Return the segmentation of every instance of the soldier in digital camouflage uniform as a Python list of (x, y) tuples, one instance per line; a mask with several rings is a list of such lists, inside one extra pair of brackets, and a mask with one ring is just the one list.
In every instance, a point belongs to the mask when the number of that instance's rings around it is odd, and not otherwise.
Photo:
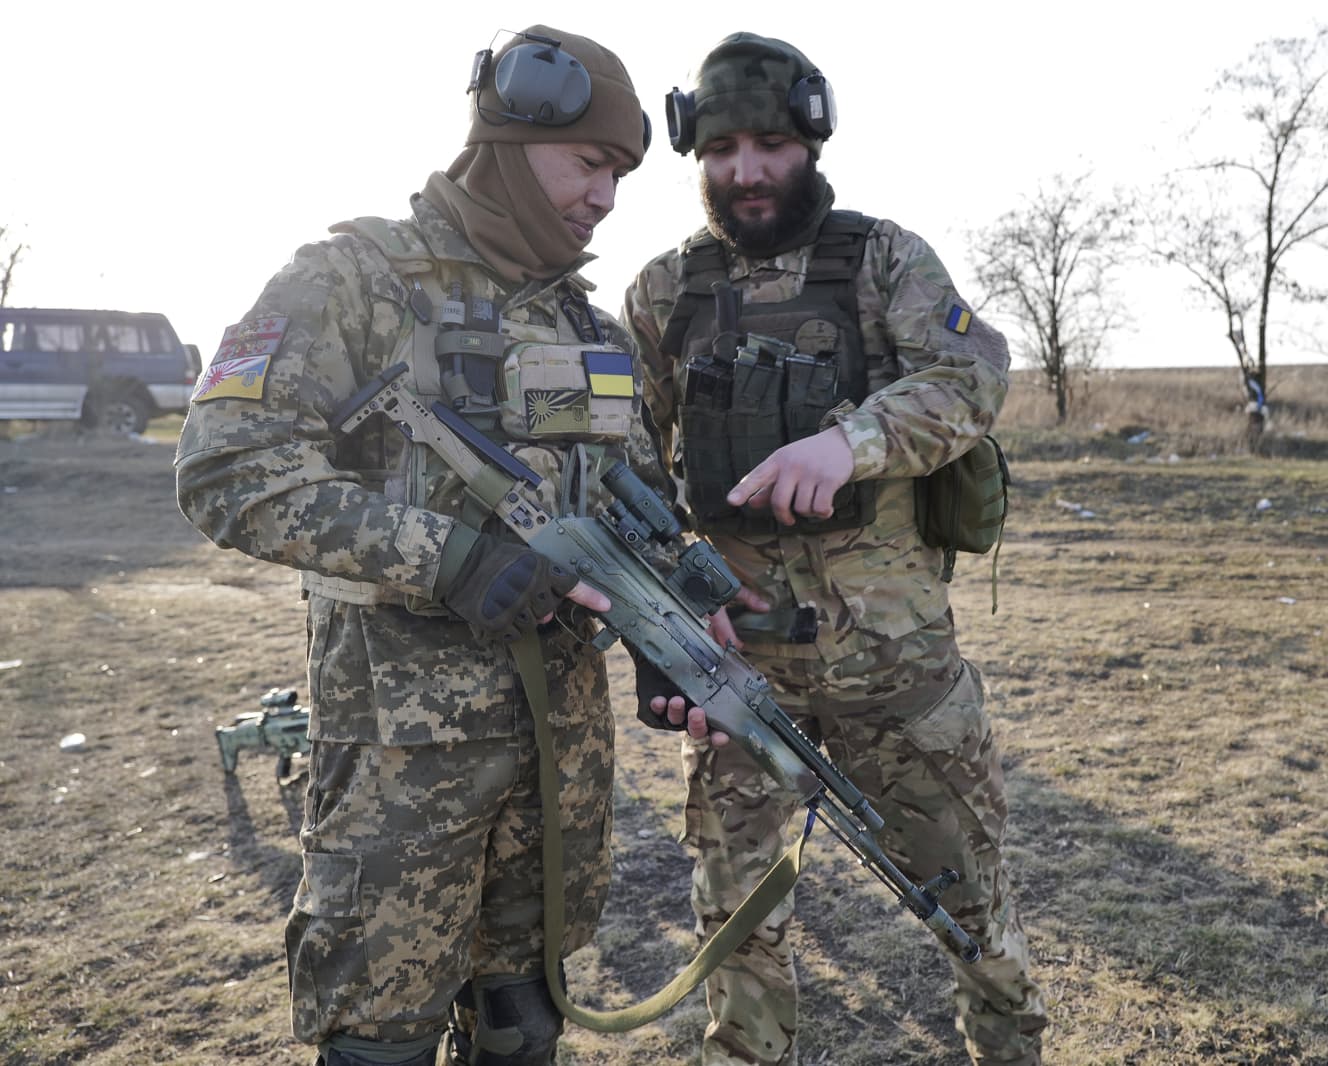
[[(294, 1035), (318, 1048), (325, 1066), (436, 1062), (485, 1066), (550, 1063), (562, 1025), (542, 976), (542, 818), (532, 717), (506, 642), (549, 616), (564, 595), (600, 610), (608, 601), (533, 554), (472, 502), (438, 457), (376, 418), (353, 436), (338, 435), (331, 416), (374, 375), (404, 360), (417, 395), (449, 403), (543, 477), (544, 504), (552, 510), (604, 507), (599, 472), (622, 457), (649, 483), (667, 487), (655, 440), (643, 422), (640, 383), (622, 326), (589, 305), (579, 268), (594, 226), (613, 208), (616, 181), (642, 161), (650, 129), (627, 73), (614, 54), (587, 38), (536, 25), (498, 52), (481, 75), (466, 147), (449, 169), (431, 175), (404, 222), (365, 217), (333, 226), (331, 239), (301, 247), (224, 340), (195, 393), (177, 456), (179, 502), (188, 518), (218, 545), (298, 569), (307, 600), (311, 757), (301, 841), (304, 869), (286, 931)], [(590, 939), (608, 887), (613, 733), (604, 663), (580, 633), (555, 623), (541, 628), (561, 782), (567, 954)]]
[[(709, 226), (646, 265), (627, 292), (623, 317), (642, 349), (647, 399), (697, 528), (710, 535), (744, 584), (740, 612), (714, 616), (716, 638), (734, 637), (773, 684), (778, 701), (865, 793), (887, 822), (878, 842), (917, 883), (951, 867), (963, 878), (940, 902), (983, 949), (976, 966), (953, 959), (958, 1025), (974, 1063), (1038, 1063), (1045, 1017), (1042, 993), (1028, 974), (1028, 951), (1000, 853), (1007, 812), (1002, 773), (977, 669), (960, 656), (938, 550), (924, 545), (915, 527), (914, 480), (957, 457), (991, 428), (1006, 394), (1008, 354), (1003, 338), (971, 313), (930, 246), (892, 222), (832, 211), (833, 192), (816, 167), (822, 143), (835, 128), (830, 86), (803, 54), (786, 43), (741, 32), (724, 39), (702, 62), (694, 91), (669, 95), (673, 148), (696, 153)], [(683, 740), (688, 782), (684, 839), (696, 852), (693, 901), (702, 938), (714, 932), (781, 853), (793, 805), (735, 744), (720, 748), (704, 740)], [(789, 898), (707, 984), (711, 1016), (701, 1055), (703, 1065), (796, 1063), (796, 983), (788, 932), (793, 902)], [(736, 369), (717, 387), (715, 352), (730, 350), (734, 333), (771, 335), (821, 359)], [(737, 326), (718, 309), (725, 282), (742, 294)], [(642, 717), (661, 710), (661, 686), (641, 688)], [(833, 391), (818, 390), (827, 360), (838, 369)]]

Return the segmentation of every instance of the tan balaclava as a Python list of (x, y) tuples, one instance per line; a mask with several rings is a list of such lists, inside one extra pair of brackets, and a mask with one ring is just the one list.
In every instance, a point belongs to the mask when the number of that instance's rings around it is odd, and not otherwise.
[[(621, 61), (609, 50), (589, 39), (537, 24), (523, 31), (495, 55), (483, 85), (479, 88), (465, 149), (445, 172), (431, 174), (422, 195), (440, 209), (498, 275), (514, 283), (557, 276), (576, 263), (584, 249), (549, 200), (530, 167), (523, 146), (532, 143), (587, 143), (607, 145), (626, 153), (633, 168), (639, 165), (645, 152), (645, 118), (632, 83)], [(568, 124), (556, 125), (504, 117), (507, 106), (498, 94), (493, 73), (508, 50), (531, 43), (526, 35), (553, 39), (590, 77), (590, 101), (584, 112)]]

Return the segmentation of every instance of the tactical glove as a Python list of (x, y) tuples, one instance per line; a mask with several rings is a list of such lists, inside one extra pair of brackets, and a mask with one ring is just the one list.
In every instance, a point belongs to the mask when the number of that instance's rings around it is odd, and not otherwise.
[(473, 541), (460, 566), (454, 569), (446, 565), (442, 566), (436, 589), (442, 602), (484, 636), (511, 642), (534, 629), (539, 619), (553, 612), (567, 592), (577, 584), (579, 578), (525, 546), (508, 542), (458, 526), (449, 535), (449, 542), (454, 537), (473, 537)]
[[(675, 724), (670, 721), (666, 713), (656, 713), (650, 705), (653, 698), (662, 697), (666, 700), (683, 695), (675, 684), (637, 650), (628, 645), (628, 651), (636, 669), (636, 690), (638, 701), (637, 718), (651, 728), (675, 731), (683, 731), (686, 727), (686, 722)], [(694, 704), (688, 699), (686, 705), (689, 710)]]

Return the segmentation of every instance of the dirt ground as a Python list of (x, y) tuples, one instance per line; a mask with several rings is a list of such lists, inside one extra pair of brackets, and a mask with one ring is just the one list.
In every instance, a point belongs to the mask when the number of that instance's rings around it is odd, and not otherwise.
[[(1012, 813), (1008, 853), (1037, 968), (1052, 1006), (1048, 1064), (1326, 1066), (1328, 1047), (1328, 463), (1232, 460), (1015, 462), (1015, 509), (1001, 553), (1000, 611), (991, 615), (990, 559), (963, 558), (954, 591), (962, 646), (986, 674), (1006, 764)], [(170, 445), (52, 431), (0, 444), (0, 1060), (7, 1064), (307, 1063), (312, 1056), (288, 1038), (281, 926), (300, 872), (296, 838), (302, 782), (279, 783), (271, 756), (244, 751), (236, 776), (222, 774), (214, 734), (273, 687), (302, 687), (303, 616), (294, 575), (208, 545), (175, 510)], [(967, 1061), (952, 1027), (947, 967), (929, 936), (831, 841), (813, 837), (798, 900), (803, 1066), (961, 1065)], [(658, 988), (691, 954), (688, 859), (675, 840), (680, 802), (676, 742), (632, 724), (624, 659), (613, 653), (621, 705), (613, 893), (598, 942), (572, 960), (573, 996), (588, 1006), (624, 1005)], [(662, 1021), (620, 1037), (570, 1030), (559, 1063), (693, 1066), (705, 1011), (696, 992)], [(87, 740), (71, 752), (60, 741), (77, 731)]]

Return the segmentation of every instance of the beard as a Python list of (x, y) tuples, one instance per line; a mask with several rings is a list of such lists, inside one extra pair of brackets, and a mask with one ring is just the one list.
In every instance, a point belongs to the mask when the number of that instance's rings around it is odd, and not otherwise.
[[(779, 251), (803, 229), (821, 199), (815, 159), (809, 157), (804, 166), (779, 183), (765, 183), (741, 188), (731, 185), (720, 186), (701, 174), (701, 196), (711, 227), (742, 254), (771, 255)], [(733, 208), (740, 196), (771, 196), (774, 200), (774, 211), (768, 220), (746, 221), (735, 215)]]

